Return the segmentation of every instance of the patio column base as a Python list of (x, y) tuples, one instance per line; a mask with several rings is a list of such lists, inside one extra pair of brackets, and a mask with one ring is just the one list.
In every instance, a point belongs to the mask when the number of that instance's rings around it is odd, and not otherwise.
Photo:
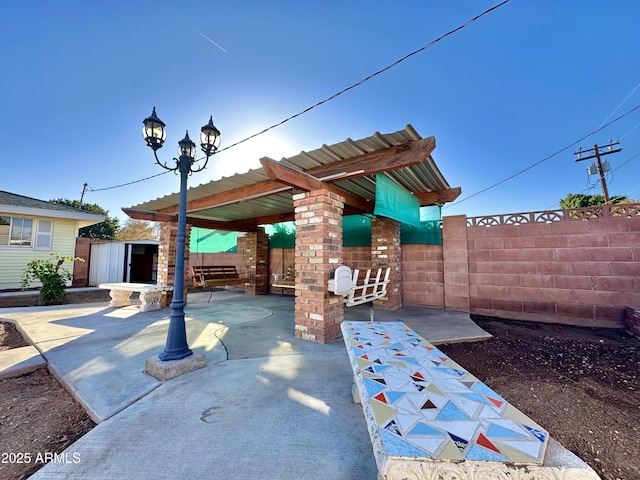
[(145, 373), (161, 381), (166, 381), (179, 376), (205, 367), (205, 358), (204, 354), (194, 354), (185, 358), (177, 360), (162, 361), (157, 356), (151, 357), (146, 360)]

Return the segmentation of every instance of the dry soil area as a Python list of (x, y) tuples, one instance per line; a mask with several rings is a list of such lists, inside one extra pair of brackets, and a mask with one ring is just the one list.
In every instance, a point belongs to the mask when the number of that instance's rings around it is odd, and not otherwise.
[(549, 431), (553, 437), (595, 469), (603, 480), (640, 480), (640, 340), (621, 330), (592, 329), (527, 322), (505, 321), (474, 317), (475, 322), (494, 336), (492, 340), (468, 344), (442, 345), (440, 349)]
[[(25, 479), (43, 466), (50, 458), (51, 454), (59, 453), (95, 426), (84, 410), (48, 371), (45, 366), (35, 371), (15, 377), (0, 379), (0, 479)], [(0, 350), (27, 345), (22, 336), (11, 323), (0, 322)]]

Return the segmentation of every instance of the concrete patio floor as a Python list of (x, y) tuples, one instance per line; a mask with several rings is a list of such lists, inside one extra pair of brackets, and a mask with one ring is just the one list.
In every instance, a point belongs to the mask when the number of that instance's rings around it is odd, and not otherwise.
[[(347, 479), (375, 479), (377, 470), (361, 407), (351, 401), (352, 373), (342, 340), (323, 345), (294, 338), (293, 295), (248, 296), (234, 290), (191, 294), (186, 309), (187, 333), (191, 349), (206, 356), (206, 367), (163, 383), (144, 373), (145, 360), (163, 351), (170, 309), (140, 313), (135, 305), (118, 309), (108, 308), (107, 303), (0, 309), (0, 319), (14, 322), (47, 362), (50, 369), (85, 407), (98, 426), (66, 450), (73, 461), (48, 464), (30, 478), (38, 479), (187, 478), (271, 479), (306, 478)], [(486, 339), (491, 337), (471, 321), (468, 314), (425, 308), (407, 308), (392, 312), (375, 309), (375, 321), (402, 321), (433, 344)], [(345, 309), (345, 320), (369, 320), (368, 306)], [(7, 367), (0, 357), (0, 371)]]

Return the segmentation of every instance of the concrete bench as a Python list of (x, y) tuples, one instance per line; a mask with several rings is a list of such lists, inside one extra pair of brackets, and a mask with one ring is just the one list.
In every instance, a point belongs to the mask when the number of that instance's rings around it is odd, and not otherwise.
[(126, 306), (131, 304), (130, 297), (133, 292), (140, 292), (140, 304), (139, 308), (141, 312), (146, 312), (161, 309), (160, 302), (163, 292), (168, 291), (172, 291), (174, 287), (163, 285), (156, 285), (137, 283), (128, 283), (108, 283), (100, 284), (98, 288), (108, 289), (111, 299), (109, 306), (114, 308), (119, 307)]
[[(354, 402), (362, 404), (380, 479), (421, 478), (429, 479), (444, 478), (468, 479), (477, 478), (539, 478), (535, 476), (516, 476), (525, 471), (532, 471), (542, 465), (549, 436), (545, 430), (511, 405), (507, 401), (401, 322), (380, 322), (344, 321), (341, 326), (354, 375)], [(566, 478), (554, 475), (544, 476), (540, 478)]]
[(199, 266), (192, 266), (192, 277), (194, 287), (198, 287), (221, 286), (235, 284), (242, 284), (246, 283), (250, 280), (245, 277), (241, 277), (236, 269), (235, 265), (203, 265)]

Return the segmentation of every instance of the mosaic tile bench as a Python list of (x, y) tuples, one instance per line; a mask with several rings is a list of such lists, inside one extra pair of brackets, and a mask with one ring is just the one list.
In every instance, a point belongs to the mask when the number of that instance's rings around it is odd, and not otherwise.
[(542, 467), (549, 438), (546, 431), (479, 380), (401, 322), (380, 323), (357, 321), (344, 321), (341, 326), (354, 374), (354, 401), (362, 404), (379, 472), (380, 479), (439, 479), (443, 478), (470, 479), (599, 479), (595, 472), (576, 457), (578, 469)]

